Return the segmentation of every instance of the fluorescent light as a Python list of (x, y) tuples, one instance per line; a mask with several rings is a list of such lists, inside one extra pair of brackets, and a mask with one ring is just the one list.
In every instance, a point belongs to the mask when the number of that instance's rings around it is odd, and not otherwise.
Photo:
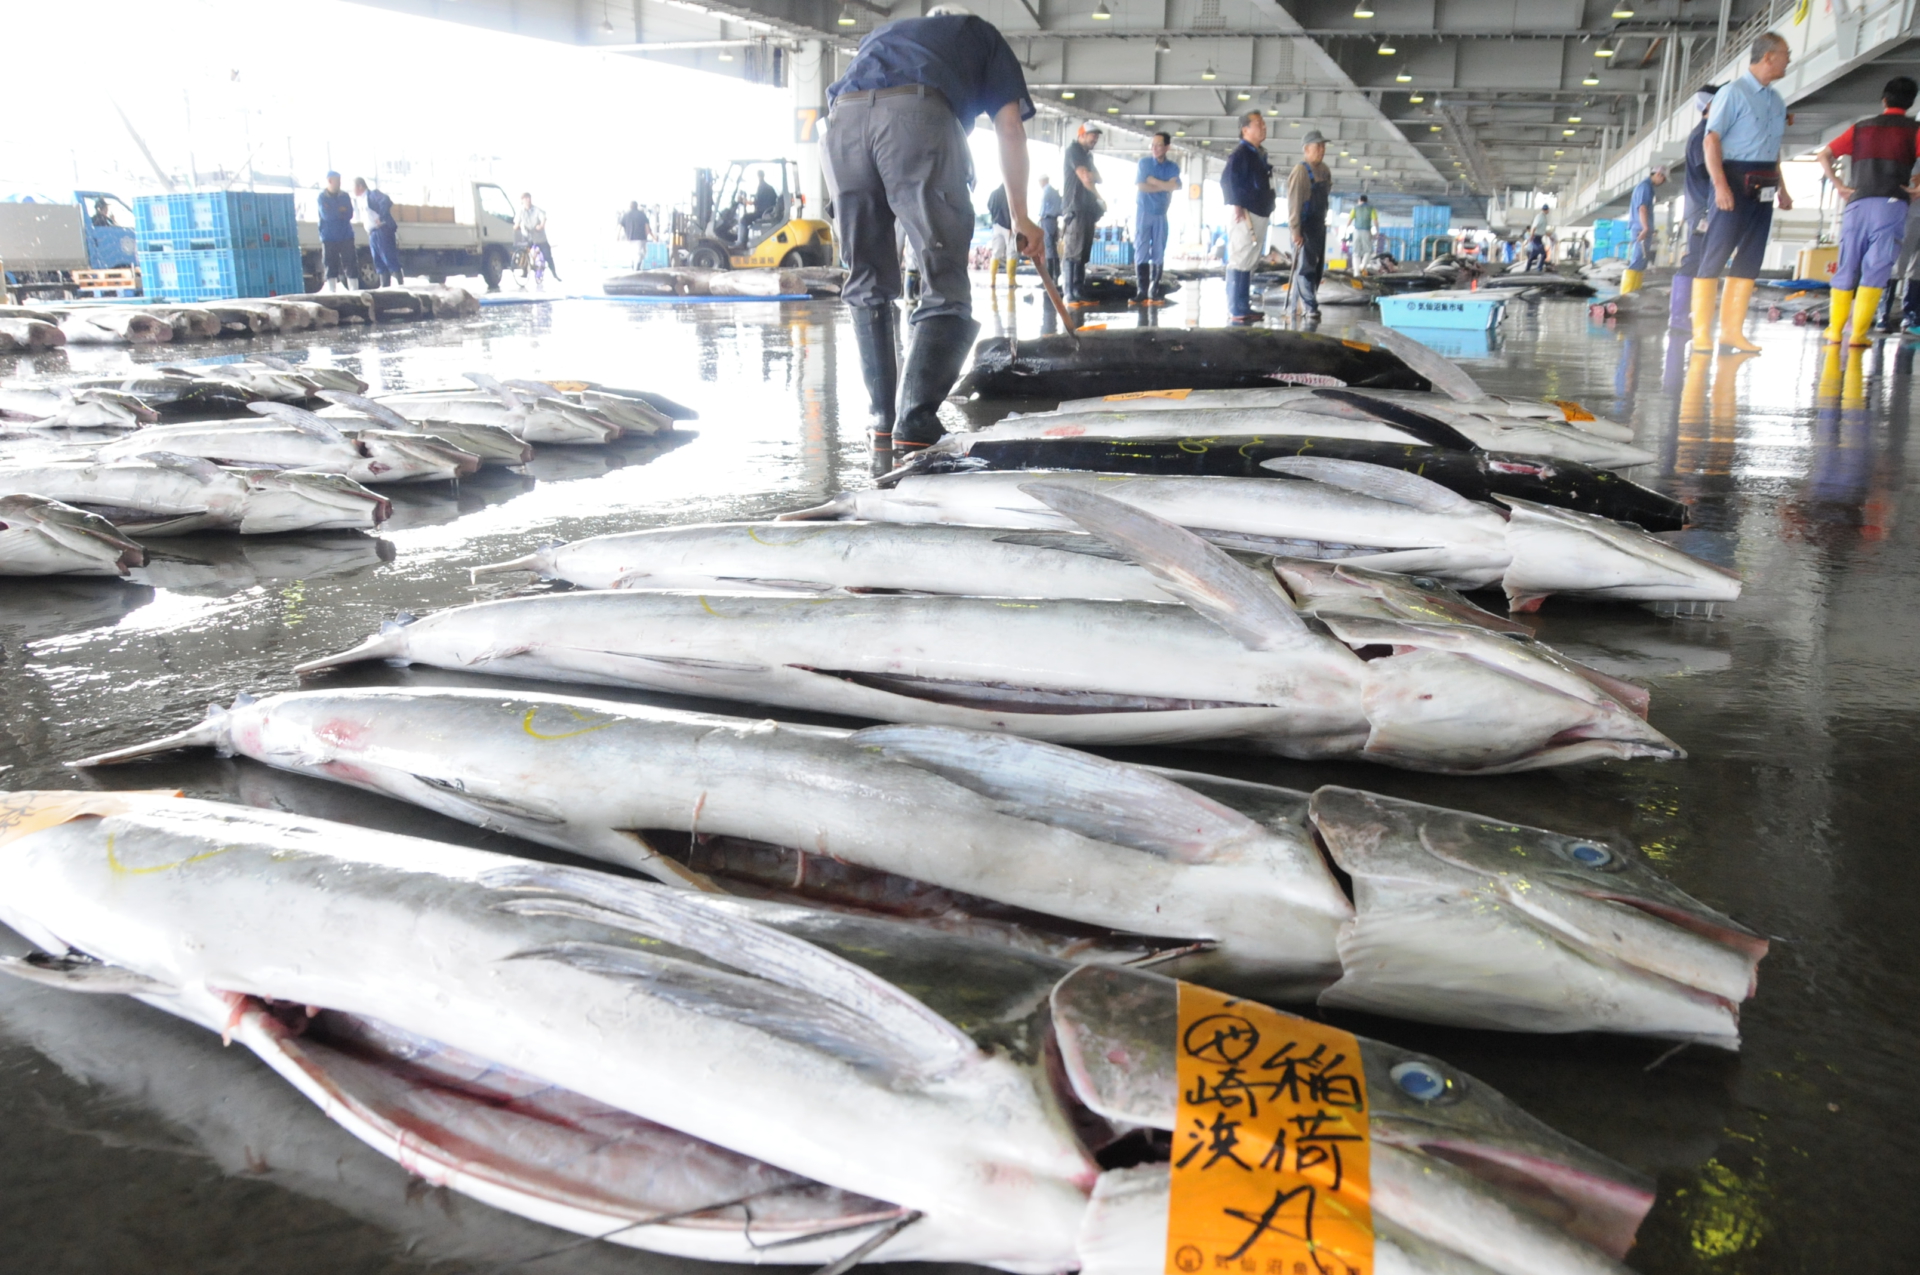
[(1157, 121), (1154, 119), (1147, 119), (1142, 122), (1149, 127), (1156, 125)]
[(1582, 79), (1582, 84), (1588, 86), (1597, 86), (1600, 82), (1597, 76), (1590, 73)]
[(1097, 20), (1109, 20), (1112, 16), (1111, 12), (1103, 0), (1096, 7), (1091, 15), (1092, 19)]
[(1442, 126), (1435, 124), (1429, 126), (1429, 132), (1438, 132), (1442, 131)]
[(857, 18), (850, 5), (844, 5), (836, 20), (837, 25), (844, 27), (850, 27), (857, 24)]
[(1397, 50), (1390, 41), (1382, 41), (1378, 47), (1377, 52), (1383, 56), (1390, 56), (1395, 54)]
[(723, 49), (718, 52), (718, 60), (724, 62), (730, 62), (734, 60), (733, 54), (729, 50)]
[(1109, 106), (1106, 110), (1107, 113), (1111, 115), (1119, 113), (1119, 106)]
[(1211, 81), (1217, 78), (1217, 73), (1213, 65), (1209, 63), (1202, 72), (1201, 77), (1204, 81)]
[(1155, 46), (1155, 54), (1164, 54), (1171, 51), (1171, 46), (1169, 41), (1163, 36), (1156, 39)]
[(1353, 12), (1353, 17), (1357, 19), (1370, 19), (1374, 16), (1374, 12), (1366, 0), (1360, 0)]
[(1635, 17), (1635, 12), (1628, 0), (1620, 0), (1612, 10), (1611, 17), (1616, 20), (1626, 20)]
[(1237, 94), (1237, 100), (1242, 101), (1247, 101), (1251, 99), (1251, 93), (1241, 92)]
[(1615, 54), (1615, 50), (1610, 43), (1603, 42), (1596, 50), (1594, 56), (1597, 58), (1612, 58)]
[(1397, 83), (1409, 83), (1412, 79), (1411, 74), (1404, 69), (1397, 73), (1395, 78)]
[(1409, 96), (1409, 102), (1413, 104), (1418, 104), (1424, 102), (1424, 96), (1420, 94), (1416, 93)]
[(1576, 135), (1576, 130), (1571, 128), (1563, 129), (1563, 137), (1571, 137)]

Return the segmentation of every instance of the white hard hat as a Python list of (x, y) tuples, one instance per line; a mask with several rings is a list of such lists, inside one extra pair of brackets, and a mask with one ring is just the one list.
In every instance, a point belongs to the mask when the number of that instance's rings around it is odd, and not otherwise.
[(1099, 120), (1089, 118), (1083, 121), (1080, 127), (1080, 131), (1098, 133), (1104, 134), (1103, 126)]

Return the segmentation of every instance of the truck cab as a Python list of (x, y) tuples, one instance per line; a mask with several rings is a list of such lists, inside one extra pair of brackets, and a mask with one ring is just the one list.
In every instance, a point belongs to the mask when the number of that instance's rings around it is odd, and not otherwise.
[[(505, 188), (490, 182), (471, 181), (467, 198), (456, 205), (395, 204), (396, 239), (403, 271), (408, 275), (422, 275), (439, 284), (452, 275), (482, 276), (489, 290), (496, 290), (512, 259), (516, 204)], [(299, 239), (309, 287), (317, 289), (321, 282), (320, 251), (317, 222), (299, 222)], [(356, 221), (355, 236), (359, 251), (358, 266), (362, 286), (371, 287), (375, 284), (365, 229)]]

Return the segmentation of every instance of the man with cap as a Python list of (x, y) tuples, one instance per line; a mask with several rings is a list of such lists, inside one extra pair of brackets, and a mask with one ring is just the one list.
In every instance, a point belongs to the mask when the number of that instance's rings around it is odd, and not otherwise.
[(1063, 289), (1066, 302), (1077, 307), (1092, 304), (1081, 293), (1098, 219), (1106, 212), (1106, 205), (1096, 191), (1100, 178), (1091, 154), (1103, 135), (1102, 127), (1094, 120), (1086, 120), (1080, 125), (1075, 138), (1065, 149), (1062, 190), (1065, 213), (1060, 254), (1066, 271)]
[[(1898, 76), (1888, 82), (1882, 94), (1883, 113), (1858, 122), (1817, 151), (1818, 162), (1846, 203), (1842, 218), (1839, 254), (1830, 295), (1831, 318), (1825, 341), (1866, 347), (1877, 309), (1901, 249), (1912, 195), (1914, 167), (1920, 156), (1920, 124), (1907, 115), (1920, 91), (1912, 77)], [(1833, 166), (1834, 156), (1849, 156), (1849, 181), (1841, 182)]]
[(1289, 211), (1288, 222), (1292, 238), (1295, 259), (1290, 308), (1303, 310), (1308, 318), (1318, 320), (1321, 316), (1317, 301), (1317, 290), (1325, 264), (1326, 221), (1330, 199), (1331, 173), (1324, 161), (1327, 141), (1318, 130), (1310, 130), (1302, 140), (1303, 158), (1290, 173), (1287, 189)]
[(1259, 110), (1250, 110), (1240, 117), (1240, 142), (1227, 160), (1219, 182), (1229, 221), (1226, 265), (1229, 323), (1247, 326), (1266, 317), (1250, 307), (1251, 274), (1263, 253), (1269, 219), (1276, 203), (1271, 164), (1263, 148), (1267, 135), (1265, 118)]
[[(1782, 211), (1790, 211), (1793, 203), (1779, 175), (1779, 153), (1786, 123), (1786, 104), (1771, 86), (1785, 74), (1791, 55), (1786, 39), (1769, 31), (1756, 38), (1750, 48), (1749, 70), (1719, 90), (1709, 111), (1703, 152), (1715, 195), (1692, 289), (1693, 347), (1696, 352), (1714, 352), (1715, 300), (1719, 300), (1719, 344), (1735, 352), (1758, 352), (1742, 331), (1771, 226), (1775, 200)], [(1718, 276), (1727, 271), (1723, 297)]]
[(1136, 176), (1137, 197), (1135, 227), (1137, 291), (1135, 305), (1154, 306), (1165, 304), (1155, 297), (1154, 288), (1164, 261), (1168, 229), (1168, 214), (1172, 192), (1180, 188), (1180, 171), (1177, 163), (1167, 157), (1171, 139), (1167, 132), (1158, 132), (1150, 139), (1150, 153), (1138, 161)]
[(1051, 183), (1050, 177), (1043, 173), (1038, 178), (1041, 194), (1039, 223), (1044, 241), (1044, 267), (1047, 275), (1057, 283), (1060, 276), (1059, 244), (1063, 206), (1059, 192)]
[(1655, 166), (1632, 190), (1627, 213), (1631, 243), (1629, 259), (1621, 280), (1621, 296), (1639, 290), (1649, 262), (1649, 255), (1654, 233), (1654, 198), (1656, 189), (1668, 180), (1664, 167)]
[[(1040, 252), (1040, 233), (1026, 212), (1029, 168), (1024, 121), (1035, 113), (1018, 59), (997, 29), (957, 5), (939, 5), (922, 17), (889, 22), (864, 38), (845, 74), (828, 89), (830, 109), (821, 150), (839, 245), (849, 271), (841, 295), (849, 307), (871, 409), (876, 466), (887, 463), (893, 448), (919, 449), (939, 440), (944, 431), (937, 414), (971, 348), (979, 326), (971, 319), (970, 248), (974, 224), (968, 132), (982, 113), (993, 121), (1015, 236), (1028, 257)], [(895, 223), (901, 223), (918, 260), (922, 285), (904, 370), (897, 367), (894, 304), (902, 286)]]
[(336, 170), (326, 173), (326, 186), (317, 196), (318, 219), (324, 277), (323, 290), (333, 292), (336, 280), (341, 285), (339, 290), (349, 290), (357, 285), (357, 256), (353, 228), (355, 210), (352, 198), (341, 186), (341, 176)]
[(1691, 292), (1699, 249), (1703, 246), (1707, 219), (1713, 204), (1712, 179), (1706, 165), (1704, 151), (1708, 111), (1720, 86), (1708, 85), (1695, 93), (1693, 104), (1701, 116), (1685, 143), (1683, 213), (1685, 220), (1686, 246), (1672, 283), (1670, 310), (1670, 329), (1691, 331)]

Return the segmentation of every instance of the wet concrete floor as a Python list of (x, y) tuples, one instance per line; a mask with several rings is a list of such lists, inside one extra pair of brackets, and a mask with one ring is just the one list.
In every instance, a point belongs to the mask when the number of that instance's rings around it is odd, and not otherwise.
[[(1783, 322), (1758, 324), (1761, 357), (1688, 363), (1653, 319), (1592, 325), (1583, 302), (1513, 303), (1498, 348), (1463, 361), (1494, 392), (1573, 400), (1633, 426), (1663, 461), (1637, 477), (1696, 504), (1687, 546), (1743, 572), (1747, 595), (1716, 620), (1667, 620), (1640, 608), (1548, 603), (1541, 635), (1569, 654), (1652, 687), (1652, 721), (1691, 752), (1686, 762), (1627, 762), (1474, 781), (1202, 752), (1155, 758), (1295, 787), (1343, 783), (1548, 827), (1630, 836), (1678, 886), (1776, 939), (1744, 1018), (1741, 1055), (1615, 1038), (1506, 1036), (1353, 1018), (1350, 1027), (1454, 1061), (1566, 1133), (1658, 1178), (1659, 1200), (1628, 1263), (1641, 1272), (1886, 1272), (1911, 1269), (1920, 1124), (1911, 1114), (1920, 978), (1910, 939), (1920, 901), (1912, 759), (1919, 748), (1920, 535), (1907, 512), (1913, 343), (1886, 342), (1868, 355), (1847, 405), (1820, 401), (1817, 332)], [(493, 308), (462, 323), (306, 333), (253, 347), (333, 357), (381, 390), (452, 383), (461, 371), (576, 377), (667, 393), (702, 412), (690, 436), (597, 449), (543, 449), (525, 476), (491, 471), (459, 487), (394, 488), (395, 517), (377, 540), (358, 535), (173, 541), (151, 587), (110, 580), (0, 581), (0, 787), (157, 786), (550, 858), (555, 854), (366, 794), (203, 755), (76, 778), (59, 761), (152, 737), (198, 718), (207, 703), (292, 688), (295, 660), (353, 644), (397, 610), (428, 611), (521, 588), (513, 576), (470, 585), (465, 567), (519, 555), (542, 542), (643, 526), (770, 515), (867, 482), (858, 368), (843, 309), (836, 302), (669, 305), (569, 301)], [(422, 1184), (347, 1135), (245, 1053), (129, 1000), (63, 995), (0, 979), (0, 1272), (644, 1272), (700, 1265), (576, 1240)], [(236, 352), (231, 342), (142, 351), (78, 349), (0, 362), (0, 375), (46, 376)], [(1160, 323), (1220, 322), (1219, 284), (1190, 285)], [(332, 683), (481, 684), (488, 679), (361, 666)], [(1013, 306), (1023, 335), (1039, 330), (1031, 297)], [(1328, 310), (1330, 332), (1367, 312)]]

